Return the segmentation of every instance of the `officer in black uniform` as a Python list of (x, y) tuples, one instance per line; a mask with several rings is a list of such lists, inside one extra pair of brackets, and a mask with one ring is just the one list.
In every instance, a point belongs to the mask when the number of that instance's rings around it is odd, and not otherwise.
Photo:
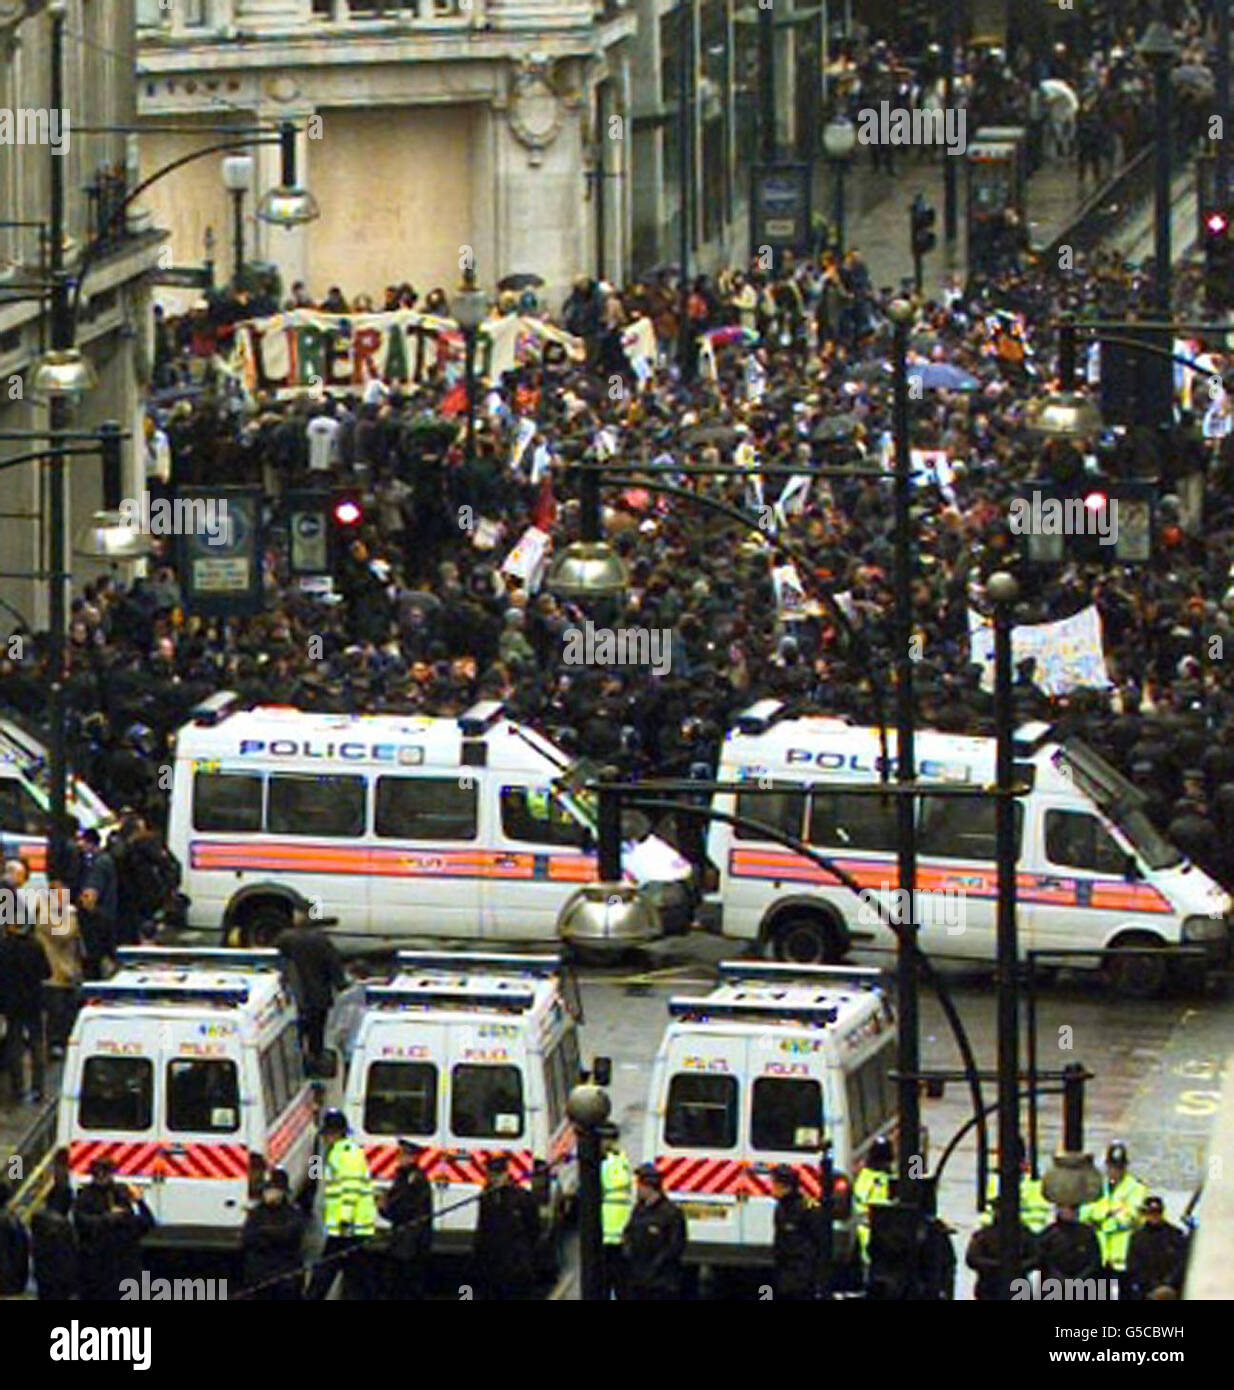
[(432, 1243), (433, 1200), (430, 1182), (418, 1162), (424, 1146), (402, 1138), (398, 1146), (398, 1166), (393, 1183), (380, 1202), (379, 1212), (392, 1226), (388, 1251), (392, 1268), (391, 1295), (394, 1299), (418, 1301), (424, 1298), (427, 1269)]
[(483, 1297), (491, 1301), (527, 1300), (532, 1296), (534, 1285), (534, 1254), (540, 1231), (539, 1207), (530, 1192), (511, 1180), (508, 1170), (508, 1158), (503, 1152), (489, 1156), (486, 1165), (486, 1184), (479, 1200), (478, 1222), (473, 1250), (473, 1260)]
[(805, 1198), (801, 1193), (798, 1175), (790, 1165), (782, 1164), (774, 1169), (771, 1176), (772, 1193), (776, 1200), (773, 1249), (775, 1273), (775, 1297), (780, 1300), (797, 1301), (811, 1300), (817, 1297), (820, 1286), (824, 1281), (824, 1220), (821, 1207)]
[(1132, 1234), (1129, 1244), (1123, 1297), (1136, 1301), (1148, 1300), (1162, 1285), (1177, 1291), (1182, 1287), (1186, 1252), (1186, 1238), (1180, 1229), (1165, 1220), (1163, 1198), (1149, 1195), (1143, 1205), (1144, 1224)]
[(663, 1194), (661, 1176), (653, 1163), (644, 1163), (636, 1169), (636, 1201), (622, 1236), (627, 1276), (627, 1297), (633, 1301), (674, 1300), (681, 1297), (683, 1274), (682, 1262), (687, 1240), (686, 1220), (679, 1208)]
[(1042, 1234), (1038, 1244), (1038, 1264), (1043, 1280), (1094, 1279), (1101, 1276), (1103, 1265), (1101, 1250), (1096, 1234), (1090, 1225), (1079, 1222), (1077, 1208), (1059, 1206), (1056, 1219)]

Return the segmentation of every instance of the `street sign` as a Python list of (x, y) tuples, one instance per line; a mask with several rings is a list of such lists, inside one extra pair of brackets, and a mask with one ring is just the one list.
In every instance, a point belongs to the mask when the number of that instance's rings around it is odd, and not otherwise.
[(248, 616), (262, 611), (264, 604), (262, 573), (263, 562), (262, 489), (255, 487), (196, 487), (178, 490), (177, 497), (201, 500), (201, 513), (212, 517), (213, 525), (178, 536), (178, 568), (186, 612), (207, 616)]
[(751, 248), (756, 256), (760, 247), (767, 246), (776, 254), (790, 249), (796, 254), (807, 254), (810, 248), (811, 230), (811, 165), (808, 161), (752, 166), (751, 213)]
[(329, 511), (332, 497), (328, 492), (295, 490), (288, 494), (287, 507), (290, 572), (296, 576), (327, 576), (331, 571)]

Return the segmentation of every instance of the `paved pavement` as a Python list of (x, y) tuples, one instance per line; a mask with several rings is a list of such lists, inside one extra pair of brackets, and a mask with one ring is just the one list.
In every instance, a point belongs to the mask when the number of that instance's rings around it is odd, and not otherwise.
[[(1177, 1220), (1200, 1178), (1212, 1115), (1216, 1112), (1222, 1073), (1234, 1048), (1234, 1004), (1222, 996), (1175, 997), (1144, 1003), (1114, 999), (1098, 979), (1075, 974), (1041, 991), (1038, 1009), (1039, 1067), (1053, 1072), (1080, 1061), (1095, 1076), (1086, 1089), (1085, 1144), (1099, 1162), (1108, 1143), (1119, 1138), (1128, 1144), (1134, 1171), (1166, 1200), (1169, 1217)], [(667, 996), (707, 992), (711, 964), (733, 951), (731, 943), (693, 940), (659, 952), (658, 964), (641, 973), (595, 972), (584, 980), (583, 1057), (599, 1052), (614, 1057), (613, 1110), (632, 1160), (645, 1158), (643, 1135), (650, 1065), (667, 1019)], [(993, 1072), (996, 1062), (996, 1003), (993, 983), (985, 973), (945, 969), (980, 1067)], [(956, 1230), (955, 1242), (961, 1265), (969, 1236), (979, 1221), (975, 1209), (976, 1143), (971, 1135), (958, 1146), (939, 1183), (939, 1212)], [(922, 1119), (928, 1130), (931, 1170), (951, 1138), (972, 1113), (965, 1086), (949, 1086), (942, 1100), (923, 1100)], [(958, 1069), (961, 1061), (937, 1000), (927, 992), (921, 999), (921, 1056), (925, 1069)], [(1043, 1170), (1061, 1137), (1061, 1098), (1048, 1096), (1041, 1101), (1040, 1150)], [(891, 966), (889, 957), (858, 953), (854, 962)], [(971, 1276), (962, 1268), (956, 1296), (971, 1297)], [(995, 1100), (993, 1083), (985, 1083), (986, 1103)]]

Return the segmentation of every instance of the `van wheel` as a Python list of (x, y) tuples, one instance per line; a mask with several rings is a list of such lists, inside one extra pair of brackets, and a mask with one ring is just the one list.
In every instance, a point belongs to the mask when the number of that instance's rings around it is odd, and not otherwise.
[(777, 960), (796, 964), (813, 965), (837, 963), (843, 955), (838, 933), (832, 923), (822, 916), (807, 913), (788, 917), (775, 927), (772, 938), (773, 953)]
[(239, 924), (241, 944), (245, 947), (270, 947), (281, 933), (292, 925), (291, 911), (286, 905), (275, 900), (266, 900), (255, 905), (246, 911)]
[[(1161, 993), (1167, 978), (1167, 960), (1148, 956), (1113, 956), (1108, 958), (1105, 969), (1108, 981), (1116, 992), (1123, 997), (1138, 999), (1152, 999)], [(1161, 947), (1159, 938), (1147, 933), (1129, 933), (1113, 942), (1112, 947)]]

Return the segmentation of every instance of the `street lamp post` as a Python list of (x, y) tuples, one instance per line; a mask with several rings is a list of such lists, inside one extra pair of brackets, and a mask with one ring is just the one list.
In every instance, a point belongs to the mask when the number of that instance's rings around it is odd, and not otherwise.
[(991, 575), (985, 588), (994, 608), (994, 635), (996, 762), (997, 964), (999, 1171), (998, 1244), (1001, 1286), (1007, 1298), (1012, 1282), (1019, 1274), (1019, 1125), (1018, 956), (1016, 910), (1017, 847), (1015, 838), (1014, 719), (1012, 684), (1012, 628), (1014, 604), (1020, 589), (1013, 575), (1001, 571)]
[(848, 167), (857, 143), (856, 127), (843, 113), (838, 113), (825, 125), (823, 133), (823, 145), (832, 170), (833, 195), (833, 220), (836, 230), (836, 248), (838, 256), (843, 256), (845, 249), (846, 208), (845, 189), (845, 179)]
[[(912, 597), (911, 466), (907, 370), (907, 355), (914, 310), (906, 300), (896, 299), (889, 308), (894, 327), (894, 440), (895, 444), (894, 571), (894, 622), (896, 638), (896, 780), (902, 784), (915, 781)], [(904, 1205), (915, 1206), (920, 1133), (917, 926), (917, 843), (915, 798), (897, 797), (897, 864), (902, 933), (899, 937), (897, 959), (898, 1069), (900, 1097), (899, 1198)]]
[(578, 1141), (579, 1203), (578, 1207), (581, 1297), (583, 1301), (604, 1301), (606, 1293), (603, 1263), (602, 1200), (600, 1126), (607, 1120), (611, 1110), (610, 1098), (602, 1086), (581, 1084), (572, 1089), (567, 1099), (567, 1113), (575, 1127)]
[(465, 337), (465, 384), (467, 407), (465, 446), (465, 459), (469, 467), (475, 460), (475, 356), (478, 331), (486, 316), (488, 302), (486, 293), (477, 287), (474, 269), (469, 267), (464, 273), (463, 285), (456, 293), (451, 307), (453, 315)]
[(241, 287), (244, 264), (244, 236), (243, 209), (245, 197), (252, 183), (254, 162), (252, 156), (247, 154), (239, 154), (224, 157), (221, 164), (222, 182), (232, 198), (233, 228), (233, 284), (237, 290)]
[(1171, 187), (1173, 144), (1171, 100), (1171, 66), (1180, 51), (1172, 30), (1160, 17), (1152, 21), (1136, 50), (1153, 67), (1156, 137), (1155, 190), (1155, 236), (1154, 240), (1155, 288), (1158, 310), (1162, 319), (1167, 319), (1171, 311), (1172, 254), (1171, 249)]

